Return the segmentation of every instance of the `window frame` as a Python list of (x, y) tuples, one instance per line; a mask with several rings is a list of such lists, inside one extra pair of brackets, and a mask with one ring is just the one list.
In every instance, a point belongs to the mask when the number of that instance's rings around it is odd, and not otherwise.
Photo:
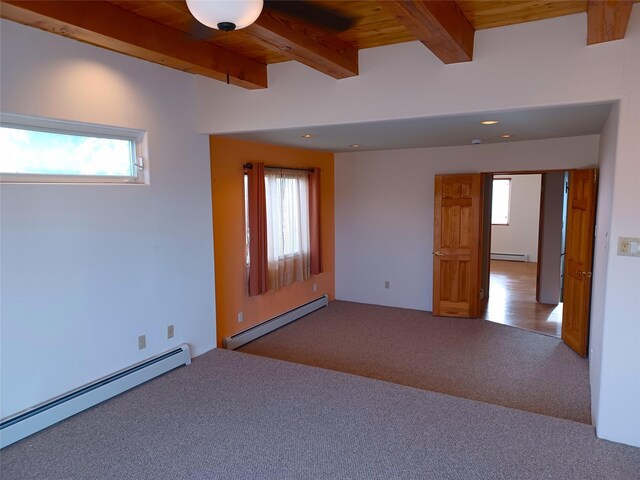
[[(493, 177), (492, 180), (492, 199), (491, 206), (492, 204), (491, 217), (491, 226), (510, 226), (510, 208), (511, 204), (512, 182), (512, 177), (501, 177), (497, 178)], [(495, 191), (494, 186), (496, 181), (507, 181), (508, 189), (507, 210), (506, 221), (503, 223), (494, 223), (493, 212), (494, 197)]]
[(131, 142), (131, 156), (132, 168), (136, 175), (131, 176), (50, 174), (38, 173), (8, 173), (0, 172), (0, 183), (27, 184), (74, 184), (145, 185), (149, 184), (149, 174), (147, 132), (143, 130), (86, 123), (8, 113), (0, 113), (0, 126), (29, 131), (110, 139), (124, 140)]

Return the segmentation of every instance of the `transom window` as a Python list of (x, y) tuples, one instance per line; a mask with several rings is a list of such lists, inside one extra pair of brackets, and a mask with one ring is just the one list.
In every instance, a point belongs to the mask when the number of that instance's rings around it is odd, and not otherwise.
[(145, 135), (144, 131), (13, 115), (3, 114), (0, 129), (0, 180), (4, 182), (55, 183), (145, 183), (143, 158)]

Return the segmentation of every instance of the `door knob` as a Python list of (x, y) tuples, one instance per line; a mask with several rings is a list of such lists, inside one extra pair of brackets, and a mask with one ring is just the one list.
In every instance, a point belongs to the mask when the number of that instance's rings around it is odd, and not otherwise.
[(586, 276), (587, 278), (591, 278), (592, 276), (592, 272), (580, 271), (576, 273), (584, 278)]
[(444, 254), (439, 251), (434, 251), (436, 252), (432, 252), (437, 256), (444, 256)]

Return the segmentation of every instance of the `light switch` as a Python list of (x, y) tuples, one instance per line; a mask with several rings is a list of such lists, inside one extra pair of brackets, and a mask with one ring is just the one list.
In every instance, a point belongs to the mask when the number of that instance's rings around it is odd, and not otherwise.
[(618, 255), (625, 256), (635, 256), (640, 257), (640, 238), (632, 237), (618, 237)]

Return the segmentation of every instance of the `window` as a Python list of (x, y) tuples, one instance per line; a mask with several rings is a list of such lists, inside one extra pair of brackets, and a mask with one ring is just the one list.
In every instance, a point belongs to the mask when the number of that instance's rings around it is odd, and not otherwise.
[(3, 114), (0, 129), (0, 180), (4, 182), (55, 183), (145, 183), (143, 156), (145, 135), (143, 131), (6, 114)]
[(509, 219), (510, 211), (510, 190), (511, 178), (494, 178), (493, 183), (492, 206), (492, 225), (509, 225), (510, 217)]
[[(275, 290), (310, 277), (310, 241), (309, 218), (309, 172), (301, 170), (265, 168), (264, 180), (265, 186), (267, 253), (268, 274), (267, 283), (269, 290)], [(246, 257), (247, 263), (250, 264), (249, 245), (250, 239), (248, 206), (249, 198), (248, 178), (245, 174), (244, 186), (245, 194)]]
[(267, 167), (262, 163), (248, 163), (244, 165), (245, 175), (245, 215), (248, 268), (248, 295), (253, 296), (263, 294), (322, 273), (321, 169), (317, 168), (302, 169)]
[(309, 191), (308, 172), (304, 171), (265, 169), (266, 216), (267, 220), (267, 249), (268, 271), (270, 289), (277, 289), (281, 286), (285, 286), (297, 281), (301, 281), (310, 277), (310, 263), (309, 252), (310, 248), (309, 229)]
[(244, 177), (244, 210), (245, 232), (245, 260), (247, 272), (250, 264), (250, 250), (249, 246), (250, 242), (249, 214), (249, 179), (247, 174), (245, 172)]

